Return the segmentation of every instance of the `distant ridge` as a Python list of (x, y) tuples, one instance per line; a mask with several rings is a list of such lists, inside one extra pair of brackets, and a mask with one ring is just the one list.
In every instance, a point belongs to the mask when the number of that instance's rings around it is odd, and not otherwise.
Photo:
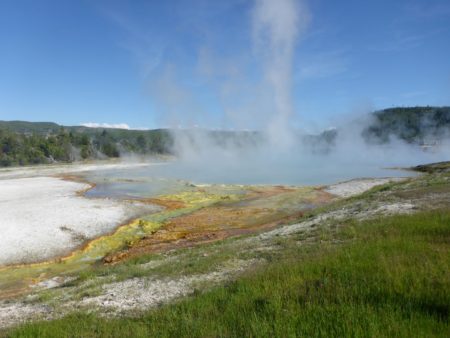
[(60, 130), (61, 126), (55, 123), (51, 122), (36, 122), (20, 121), (17, 120), (13, 121), (0, 121), (0, 129), (7, 129), (14, 132), (23, 133), (35, 133), (42, 134), (51, 133), (55, 133)]
[[(0, 121), (0, 166), (22, 165), (61, 162), (69, 162), (88, 159), (101, 159), (118, 157), (125, 154), (145, 155), (172, 154), (174, 142), (172, 131), (168, 129), (138, 130), (107, 128), (102, 127), (96, 128), (81, 126), (62, 126), (52, 122)], [(362, 130), (361, 136), (367, 143), (376, 144), (388, 143), (395, 139), (399, 139), (411, 144), (426, 146), (433, 146), (450, 136), (450, 107), (402, 107), (385, 109), (372, 113), (367, 125), (354, 129), (355, 134)], [(196, 141), (202, 143), (206, 139), (218, 147), (231, 145), (238, 147), (255, 146), (263, 144), (264, 138), (261, 132), (248, 131), (211, 130), (194, 128), (173, 131), (185, 137), (186, 142), (192, 141), (192, 136), (199, 136)], [(344, 128), (339, 127), (314, 135), (298, 134), (299, 141), (314, 152), (331, 152), (340, 133)]]
[(408, 143), (423, 144), (437, 142), (442, 139), (450, 136), (450, 107), (446, 106), (442, 107), (433, 107), (429, 106), (423, 107), (399, 107), (386, 109), (372, 113), (373, 120), (369, 124), (364, 130), (362, 134), (366, 141), (370, 143), (389, 143), (393, 137), (404, 141)]

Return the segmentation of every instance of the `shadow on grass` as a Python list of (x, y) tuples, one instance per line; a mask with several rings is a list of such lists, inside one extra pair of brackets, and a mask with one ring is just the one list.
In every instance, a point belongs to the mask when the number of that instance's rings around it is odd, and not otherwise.
[[(173, 304), (162, 306), (133, 317), (103, 318), (95, 314), (79, 313), (70, 315), (58, 320), (30, 323), (8, 332), (8, 336), (17, 337), (189, 337), (278, 337), (303, 336), (307, 337), (384, 336), (408, 337), (415, 336), (448, 336), (449, 331), (450, 287), (450, 210), (441, 210), (434, 212), (422, 212), (407, 216), (397, 216), (358, 223), (351, 222), (353, 240), (337, 245), (329, 242), (308, 245), (289, 245), (274, 259), (261, 268), (253, 270), (237, 280), (204, 292), (198, 291), (193, 295)], [(345, 231), (345, 225), (332, 236), (339, 236), (339, 231)]]

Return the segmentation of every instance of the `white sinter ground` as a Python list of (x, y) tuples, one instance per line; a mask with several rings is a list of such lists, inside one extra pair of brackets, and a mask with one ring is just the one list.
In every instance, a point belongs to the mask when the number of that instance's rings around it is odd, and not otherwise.
[(89, 199), (81, 196), (76, 193), (90, 187), (86, 184), (73, 182), (51, 177), (32, 177), (25, 178), (0, 180), (0, 265), (35, 262), (45, 260), (57, 256), (67, 254), (85, 241), (111, 231), (136, 213), (138, 209), (145, 208), (149, 210), (152, 206), (145, 207), (138, 203), (124, 202), (106, 199)]
[(362, 193), (376, 186), (385, 184), (391, 182), (396, 182), (404, 180), (406, 178), (398, 178), (392, 177), (390, 178), (367, 178), (355, 179), (330, 185), (324, 190), (330, 193), (344, 198), (345, 198), (357, 195)]
[(57, 165), (53, 164), (49, 165), (44, 165), (25, 167), (0, 168), (0, 178), (4, 179), (9, 178), (16, 178), (31, 177), (46, 176), (68, 174), (99, 170), (105, 170), (124, 169), (142, 167), (149, 167), (157, 165), (164, 165), (168, 162), (162, 161), (160, 162), (128, 162), (120, 163), (122, 162), (112, 163), (109, 162), (105, 163), (75, 164), (67, 164)]

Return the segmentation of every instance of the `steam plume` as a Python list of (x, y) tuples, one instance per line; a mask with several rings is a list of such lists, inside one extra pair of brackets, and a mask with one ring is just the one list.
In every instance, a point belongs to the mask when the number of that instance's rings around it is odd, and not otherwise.
[[(196, 125), (211, 126), (207, 121), (216, 115), (203, 107), (189, 84), (193, 81), (181, 82), (174, 65), (155, 82), (152, 93), (159, 109), (166, 115), (172, 118), (171, 125), (179, 125), (186, 128), (173, 129), (173, 151), (179, 160), (170, 168), (164, 166), (164, 175), (191, 180), (198, 183), (283, 184), (320, 184), (364, 176), (372, 177), (390, 175), (382, 167), (408, 166), (428, 162), (435, 162), (444, 156), (448, 158), (447, 144), (441, 148), (445, 152), (439, 153), (424, 152), (419, 148), (394, 140), (390, 144), (377, 146), (365, 143), (360, 135), (369, 122), (360, 120), (346, 127), (338, 126), (338, 130), (330, 130), (319, 135), (310, 135), (290, 129), (295, 117), (295, 106), (293, 100), (293, 69), (296, 47), (311, 19), (303, 0), (254, 0), (250, 23), (254, 57), (251, 61), (261, 67), (261, 81), (252, 77), (253, 66), (247, 73), (244, 67), (236, 66), (234, 60), (230, 61), (232, 72), (227, 72), (227, 62), (222, 62), (204, 49), (199, 58), (199, 68), (203, 76), (210, 77), (209, 90), (224, 94), (223, 111), (236, 111), (241, 120), (250, 121), (260, 118), (265, 124), (250, 132), (244, 132), (242, 128), (254, 127), (232, 124), (233, 132), (222, 130), (216, 131), (200, 128), (191, 128)], [(243, 73), (234, 71), (243, 67)], [(358, 116), (364, 112), (358, 109)]]
[(292, 79), (293, 61), (296, 43), (300, 35), (306, 27), (309, 21), (309, 13), (302, 2), (294, 0), (256, 0), (253, 15), (253, 37), (256, 53), (263, 56), (263, 75), (273, 103), (273, 112), (267, 128), (272, 145), (286, 147), (292, 143), (292, 136), (289, 127), (289, 120), (294, 113), (292, 94)]

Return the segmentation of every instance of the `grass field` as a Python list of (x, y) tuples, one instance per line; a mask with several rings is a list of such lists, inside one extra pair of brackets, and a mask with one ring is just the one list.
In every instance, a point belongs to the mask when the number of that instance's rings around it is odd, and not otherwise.
[(386, 217), (364, 222), (347, 221), (335, 231), (324, 230), (317, 242), (304, 244), (295, 238), (279, 239), (283, 249), (266, 264), (248, 272), (236, 281), (204, 292), (200, 291), (176, 303), (158, 308), (133, 317), (101, 318), (95, 314), (76, 313), (57, 320), (30, 323), (7, 332), (6, 336), (17, 337), (247, 337), (288, 337), (292, 336), (319, 337), (434, 337), (450, 337), (450, 209), (431, 212), (420, 212), (412, 215)]

